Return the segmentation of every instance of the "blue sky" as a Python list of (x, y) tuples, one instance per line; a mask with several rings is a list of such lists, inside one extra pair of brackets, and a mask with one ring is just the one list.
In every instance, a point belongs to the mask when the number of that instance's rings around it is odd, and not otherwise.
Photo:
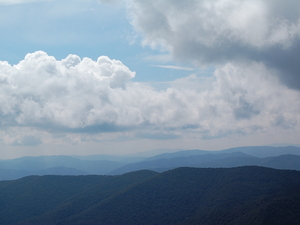
[[(118, 3), (102, 4), (96, 1), (29, 1), (19, 1), (14, 4), (4, 4), (3, 2), (0, 10), (5, 22), (2, 26), (7, 33), (1, 37), (1, 42), (3, 47), (1, 53), (1, 60), (7, 61), (12, 64), (16, 64), (23, 59), (26, 54), (34, 52), (38, 50), (42, 50), (55, 57), (59, 60), (64, 58), (70, 54), (75, 54), (81, 57), (88, 57), (95, 60), (101, 55), (105, 55), (111, 58), (120, 60), (134, 71), (140, 72), (140, 75), (135, 78), (136, 81), (168, 81), (189, 74), (182, 71), (167, 71), (151, 66), (159, 63), (154, 59), (156, 55), (165, 55), (159, 50), (155, 51), (147, 46), (142, 46), (141, 39), (134, 30), (128, 19), (128, 15), (126, 12), (126, 3), (119, 1)], [(16, 4), (19, 2), (25, 2), (22, 4)]]
[(195, 0), (187, 1), (165, 0), (161, 1), (117, 0), (112, 1), (98, 0), (39, 0), (0, 0), (0, 25), (2, 32), (0, 39), (0, 158), (11, 158), (30, 155), (91, 154), (123, 154), (158, 149), (193, 149), (214, 150), (247, 145), (299, 144), (300, 94), (299, 60), (300, 54), (300, 5), (299, 1), (235, 0)]

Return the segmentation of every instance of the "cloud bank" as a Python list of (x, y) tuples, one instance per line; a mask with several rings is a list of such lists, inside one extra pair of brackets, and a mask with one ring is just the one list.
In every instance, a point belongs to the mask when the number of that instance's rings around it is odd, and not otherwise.
[[(152, 86), (148, 83), (134, 82), (133, 78), (138, 75), (120, 61), (101, 56), (96, 60), (70, 55), (60, 61), (42, 51), (27, 54), (24, 59), (13, 66), (5, 61), (0, 61), (0, 142), (8, 145), (25, 147), (56, 144), (63, 140), (68, 143), (109, 141), (124, 140), (155, 140), (168, 140), (172, 139), (189, 140), (210, 139), (243, 135), (269, 133), (281, 134), (285, 132), (298, 134), (300, 117), (299, 44), (300, 29), (299, 8), (300, 4), (296, 1), (228, 0), (150, 1), (129, 0), (128, 10), (132, 24), (143, 36), (143, 43), (161, 51), (162, 55), (154, 57), (162, 59), (171, 64), (169, 56), (181, 62), (188, 62), (187, 67), (164, 65), (153, 65), (164, 68), (180, 70), (190, 70), (190, 76), (165, 83)], [(44, 21), (71, 15), (81, 19), (98, 3), (109, 3), (105, 0), (99, 1), (76, 1), (77, 5), (66, 14), (65, 7), (59, 7), (53, 11), (41, 5), (42, 10), (36, 10), (38, 14), (54, 12), (54, 16), (45, 17)], [(75, 36), (65, 26), (58, 33), (63, 38), (63, 43), (68, 43), (78, 36), (78, 23), (73, 23), (76, 28)], [(50, 43), (59, 39), (45, 31), (45, 39), (28, 29), (23, 29), (34, 37), (34, 44), (50, 39)], [(211, 77), (200, 77), (196, 68), (207, 67), (215, 69)], [(41, 23), (36, 32), (41, 33), (48, 23)], [(10, 1), (10, 4), (19, 4), (31, 1)], [(78, 17), (77, 12), (83, 8), (85, 13)], [(83, 25), (80, 33), (87, 35)], [(26, 13), (19, 18), (27, 18)], [(9, 1), (0, 1), (1, 5)], [(85, 42), (94, 42), (95, 38)], [(10, 13), (5, 16), (10, 19)], [(97, 43), (102, 43), (100, 38)]]
[(252, 61), (261, 62), (274, 70), (279, 78), (288, 86), (296, 89), (300, 89), (300, 64), (298, 60), (300, 57), (300, 2), (292, 0), (284, 1), (276, 0), (272, 1), (266, 0), (201, 0), (177, 1), (169, 0), (161, 1), (157, 0), (151, 1), (144, 1), (132, 0), (129, 9), (133, 26), (143, 35), (143, 43), (152, 47), (162, 49), (171, 53), (175, 59), (191, 62), (199, 66), (222, 64), (229, 62)]
[[(247, 134), (255, 132), (266, 132), (270, 130), (299, 130), (300, 93), (282, 85), (272, 76), (272, 72), (264, 64), (255, 62), (245, 65), (241, 63), (229, 63), (217, 68), (213, 77), (207, 78), (199, 78), (195, 75), (171, 82), (168, 89), (162, 90), (156, 90), (149, 85), (130, 81), (136, 75), (120, 61), (111, 59), (106, 56), (100, 56), (97, 61), (87, 58), (82, 59), (75, 55), (70, 55), (64, 59), (58, 60), (44, 52), (40, 51), (25, 55), (24, 59), (14, 66), (4, 61), (0, 61), (0, 130), (5, 131), (6, 141), (14, 145), (36, 145), (43, 142), (35, 134), (39, 133), (116, 133), (129, 132), (131, 136), (147, 138), (177, 138), (181, 136), (190, 135), (206, 139), (222, 137), (233, 134)], [(36, 132), (31, 135), (27, 133), (19, 137), (18, 141), (9, 136), (9, 130), (26, 129)]]

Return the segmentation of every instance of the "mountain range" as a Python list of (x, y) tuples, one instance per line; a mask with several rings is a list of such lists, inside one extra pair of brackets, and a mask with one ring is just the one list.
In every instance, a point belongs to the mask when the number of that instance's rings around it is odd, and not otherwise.
[(242, 147), (227, 149), (219, 151), (191, 150), (187, 150), (168, 153), (163, 153), (148, 157), (144, 157), (131, 155), (125, 156), (99, 155), (89, 156), (50, 156), (28, 157), (6, 160), (0, 160), (0, 180), (12, 180), (31, 175), (98, 175), (119, 175), (133, 171), (144, 170), (151, 170), (161, 172), (180, 167), (218, 168), (227, 168), (241, 166), (251, 166), (249, 165), (261, 166), (279, 169), (285, 169), (300, 170), (300, 148), (292, 146), (282, 147), (256, 146), (252, 147)]

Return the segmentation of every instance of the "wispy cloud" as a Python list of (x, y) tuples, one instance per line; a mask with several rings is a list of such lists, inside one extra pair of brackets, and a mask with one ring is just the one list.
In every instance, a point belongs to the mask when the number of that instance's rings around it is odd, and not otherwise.
[(183, 67), (171, 65), (152, 65), (150, 66), (163, 68), (170, 69), (181, 70), (190, 71), (194, 71), (195, 69), (188, 67)]
[(150, 62), (157, 63), (161, 63), (159, 64), (163, 63), (164, 64), (172, 62), (172, 58), (171, 54), (167, 53), (168, 54), (154, 54), (146, 55), (143, 59)]

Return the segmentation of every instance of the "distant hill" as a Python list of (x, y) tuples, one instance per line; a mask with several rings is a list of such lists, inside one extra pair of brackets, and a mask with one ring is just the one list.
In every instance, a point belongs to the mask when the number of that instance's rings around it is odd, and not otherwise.
[(75, 156), (71, 156), (71, 157), (82, 160), (99, 161), (108, 161), (124, 163), (131, 163), (141, 161), (145, 159), (146, 159), (146, 157), (130, 156), (125, 155), (121, 156), (109, 155), (73, 155)]
[(52, 174), (59, 175), (88, 175), (90, 174), (84, 171), (78, 170), (73, 168), (69, 168), (61, 166), (59, 167), (53, 167), (41, 170), (33, 171), (35, 172), (30, 172), (32, 176), (33, 175), (41, 175), (39, 176), (48, 175), (54, 175)]
[(227, 225), (240, 224), (246, 225), (251, 224), (299, 224), (300, 210), (300, 171), (281, 170), (252, 166), (246, 167), (226, 168), (179, 168), (159, 174), (154, 172), (146, 171), (141, 171), (125, 174), (121, 176), (32, 176), (13, 181), (0, 181), (0, 224), (12, 225), (43, 224), (53, 225), (105, 224), (117, 225), (146, 224), (182, 225), (187, 224)]
[(150, 161), (163, 158), (168, 159), (172, 158), (185, 157), (200, 155), (205, 155), (215, 153), (222, 153), (218, 151), (214, 151), (196, 150), (183, 150), (185, 151), (181, 151), (169, 153), (165, 153), (161, 154), (146, 158), (144, 161)]
[(180, 167), (200, 167), (205, 168), (209, 167), (218, 168), (224, 168), (251, 165), (263, 166), (272, 168), (300, 170), (300, 148), (291, 146), (283, 147), (255, 146), (253, 147), (241, 147), (228, 149), (219, 151), (189, 150), (160, 154), (146, 158), (142, 157), (126, 155), (120, 156), (107, 155), (77, 156), (51, 156), (25, 157), (9, 160), (0, 160), (0, 180), (12, 180), (31, 175), (85, 175), (89, 174), (102, 175), (120, 175), (128, 172), (140, 170), (151, 170), (161, 172)]
[[(255, 164), (249, 164), (252, 165), (256, 165), (259, 159), (239, 152), (231, 153), (207, 154), (202, 154), (205, 152), (194, 150), (189, 155), (190, 151), (181, 152), (177, 154), (176, 153), (172, 154), (164, 154), (154, 157), (148, 159), (141, 162), (136, 163), (128, 164), (113, 171), (108, 174), (112, 175), (116, 175), (138, 170), (145, 169), (157, 171), (161, 172), (179, 167), (210, 167), (209, 163), (212, 163), (224, 159), (228, 159), (228, 158), (232, 159), (239, 158), (237, 159), (246, 158), (248, 163), (250, 159), (255, 160)], [(241, 166), (246, 164), (241, 162), (239, 165), (233, 165), (236, 166)], [(199, 155), (195, 154), (195, 153), (199, 152)], [(216, 165), (213, 167), (220, 167)], [(180, 155), (182, 157), (176, 157)]]
[[(1, 170), (10, 170), (12, 173), (32, 175), (45, 175), (50, 174), (50, 170), (55, 175), (62, 175), (60, 174), (71, 175), (96, 174), (98, 175), (105, 174), (117, 168), (126, 164), (126, 163), (119, 162), (106, 160), (85, 160), (76, 158), (69, 156), (41, 156), (37, 157), (25, 157), (9, 160), (0, 160), (0, 179), (2, 179), (1, 174)], [(71, 173), (66, 173), (68, 169)], [(15, 172), (11, 171), (14, 170)]]
[[(145, 169), (160, 172), (166, 171), (172, 169), (179, 167), (188, 167), (211, 168), (226, 168), (242, 166), (249, 166), (253, 165), (257, 166), (261, 166), (280, 169), (285, 169), (300, 170), (300, 156), (296, 155), (283, 155), (275, 157), (260, 158), (248, 155), (244, 153), (238, 152), (234, 152), (232, 153), (220, 153), (200, 155), (194, 155), (186, 157), (177, 157), (171, 158), (169, 154), (167, 158), (163, 158), (155, 157), (155, 159), (136, 163), (128, 164), (117, 169), (109, 173), (111, 175), (117, 175), (129, 172)], [(165, 155), (160, 155), (163, 157)]]
[(290, 154), (291, 155), (300, 155), (300, 147), (290, 146), (281, 147), (261, 146), (247, 146), (245, 147), (240, 147), (232, 148), (220, 151), (221, 152), (225, 153), (240, 152), (254, 156), (262, 158), (269, 157), (273, 157), (277, 156)]
[(5, 169), (1, 169), (0, 167), (0, 180), (12, 180), (17, 179), (27, 176), (31, 175), (30, 174), (30, 172), (22, 170)]
[(300, 170), (300, 156), (296, 155), (282, 155), (280, 156), (274, 157), (270, 157), (262, 159), (261, 160), (260, 166), (271, 167), (271, 168), (282, 169), (287, 169)]
[(290, 154), (291, 155), (300, 155), (300, 147), (290, 146), (281, 147), (263, 146), (247, 146), (243, 147), (238, 147), (215, 151), (199, 150), (198, 149), (192, 150), (184, 150), (168, 153), (163, 153), (150, 157), (147, 158), (146, 161), (153, 160), (160, 158), (165, 158), (186, 157), (196, 155), (214, 154), (227, 153), (232, 153), (239, 152), (256, 157), (264, 158), (267, 157), (271, 157)]
[(51, 167), (51, 168), (40, 170), (31, 171), (21, 170), (4, 169), (0, 169), (0, 180), (12, 180), (21, 178), (26, 176), (35, 175), (54, 175), (52, 174), (59, 175), (88, 175), (89, 173), (72, 168), (62, 167)]

